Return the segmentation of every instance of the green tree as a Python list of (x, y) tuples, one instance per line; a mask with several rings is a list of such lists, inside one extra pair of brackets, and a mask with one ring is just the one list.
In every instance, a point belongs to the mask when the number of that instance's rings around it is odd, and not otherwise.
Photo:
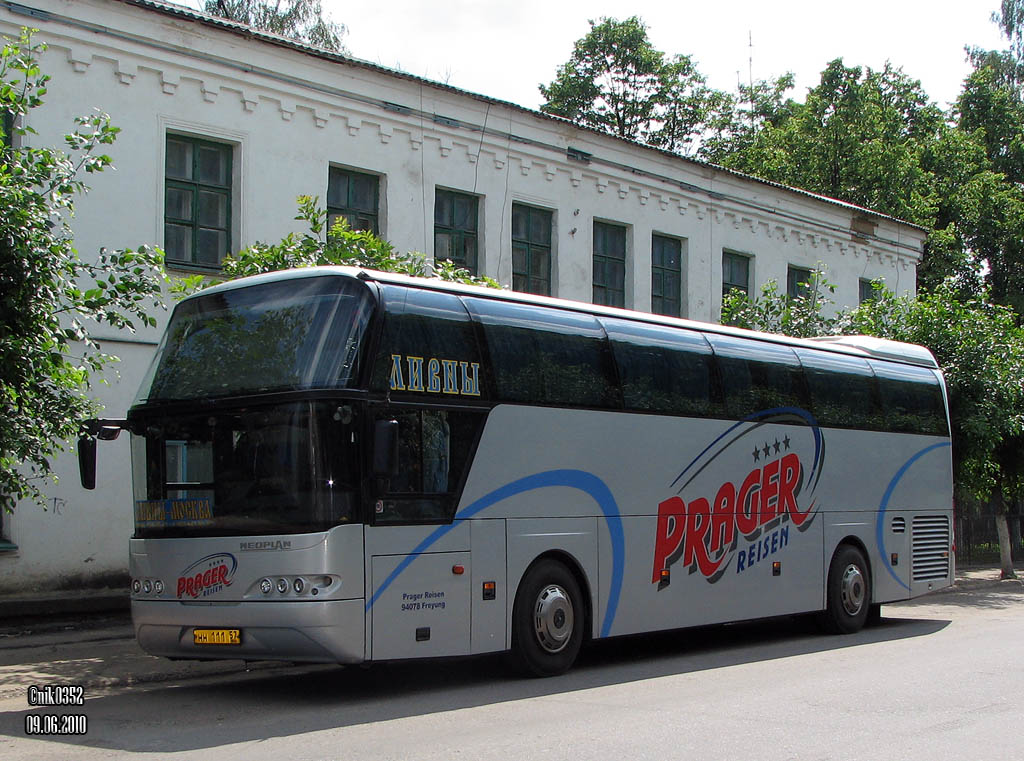
[(321, 0), (206, 0), (204, 9), (206, 13), (248, 25), (256, 29), (286, 37), (329, 51), (341, 53), (346, 52), (342, 39), (347, 32), (345, 25), (334, 22), (323, 12)]
[[(435, 277), (448, 281), (499, 288), (499, 284), (491, 278), (477, 277), (445, 260), (431, 264), (424, 254), (417, 252), (400, 253), (388, 242), (367, 231), (351, 230), (344, 218), (339, 218), (331, 228), (327, 226), (328, 212), (318, 206), (318, 197), (300, 196), (298, 200), (298, 213), (295, 219), (307, 222), (310, 231), (301, 235), (290, 233), (277, 243), (256, 243), (225, 259), (222, 265), (222, 275), (228, 279), (293, 268), (327, 265), (345, 265), (421, 277)], [(181, 280), (177, 287), (178, 291), (187, 293), (211, 283), (199, 275)]]
[(797, 297), (791, 297), (780, 291), (777, 281), (769, 280), (763, 284), (759, 295), (751, 300), (742, 290), (734, 289), (723, 297), (722, 322), (737, 327), (804, 338), (835, 334), (836, 318), (828, 315), (824, 308), (833, 304), (831, 297), (836, 288), (827, 278), (823, 268), (812, 271), (807, 283), (801, 283), (802, 292)]
[(1024, 105), (1020, 86), (1001, 74), (999, 61), (1006, 61), (991, 55), (967, 79), (956, 107), (959, 129), (971, 137), (983, 152), (981, 170), (957, 197), (961, 199), (963, 237), (966, 244), (987, 267), (987, 276), (995, 301), (1013, 306), (1019, 314), (1024, 314), (1024, 182)]
[[(992, 19), (1000, 28), (1010, 42), (1010, 47), (1007, 58), (1019, 64), (1024, 62), (1024, 0), (1002, 0), (1000, 9), (992, 14)], [(1021, 81), (1018, 76), (1017, 81)]]
[[(855, 308), (816, 319), (806, 313), (784, 318), (792, 310), (777, 289), (766, 288), (753, 300), (740, 293), (729, 294), (723, 302), (723, 321), (753, 329), (807, 336), (815, 327), (823, 334), (863, 334), (923, 345), (932, 351), (945, 376), (949, 402), (956, 496), (960, 505), (974, 501), (992, 501), (1001, 506), (996, 518), (1004, 577), (1014, 576), (1006, 515), (1010, 503), (1020, 504), (1023, 494), (1019, 461), (1024, 425), (1024, 330), (1018, 327), (1015, 312), (980, 296), (965, 301), (954, 284), (946, 283), (916, 298), (898, 297), (877, 285), (874, 298)], [(833, 313), (834, 303), (821, 292), (815, 302), (818, 312)], [(815, 273), (815, 281), (824, 281), (824, 273)]]
[(727, 167), (886, 213), (925, 226), (934, 219), (934, 207), (929, 191), (929, 177), (920, 164), (921, 152), (935, 137), (943, 122), (942, 110), (929, 101), (919, 83), (888, 63), (881, 72), (861, 67), (848, 67), (837, 58), (822, 72), (820, 84), (809, 92), (805, 103), (781, 103), (778, 80), (774, 88), (764, 85), (764, 101), (772, 109), (752, 134), (743, 131), (728, 144), (713, 144), (718, 160)]
[(793, 88), (794, 78), (793, 73), (787, 73), (777, 78), (757, 81), (750, 84), (738, 83), (738, 97), (725, 99), (713, 112), (709, 121), (709, 130), (702, 140), (698, 155), (704, 160), (720, 164), (730, 155), (744, 153), (752, 148), (762, 131), (769, 128), (779, 128), (791, 115), (797, 104), (785, 94)]
[(85, 395), (96, 373), (117, 359), (103, 351), (91, 335), (97, 322), (132, 332), (137, 324), (155, 325), (147, 309), (161, 305), (162, 253), (151, 249), (101, 251), (96, 263), (81, 260), (74, 247), (70, 222), (76, 196), (88, 190), (81, 174), (100, 172), (111, 165), (110, 157), (99, 152), (118, 134), (107, 115), (99, 113), (76, 119), (77, 130), (65, 137), (67, 151), (31, 145), (33, 110), (41, 106), (49, 77), (41, 72), (37, 61), (44, 46), (33, 43), (27, 30), (17, 40), (5, 39), (0, 57), (0, 111), (14, 116), (15, 134), (0, 147), (0, 321), (0, 477), (0, 506), (10, 511), (21, 498), (43, 502), (42, 482), (55, 479), (50, 462), (79, 431), (81, 422), (97, 413), (99, 407)]
[(709, 88), (690, 57), (683, 55), (667, 56), (653, 47), (647, 35), (647, 27), (635, 16), (622, 21), (610, 17), (590, 22), (590, 32), (576, 42), (570, 59), (558, 68), (555, 81), (538, 87), (545, 100), (541, 110), (617, 136), (678, 152), (687, 152), (703, 132), (711, 114), (724, 106), (729, 96)]

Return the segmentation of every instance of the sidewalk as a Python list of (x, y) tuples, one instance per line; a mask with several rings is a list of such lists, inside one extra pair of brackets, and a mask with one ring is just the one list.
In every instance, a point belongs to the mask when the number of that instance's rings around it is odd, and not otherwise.
[(1016, 572), (1019, 578), (1015, 580), (1002, 580), (999, 566), (982, 565), (976, 566), (957, 567), (954, 585), (946, 591), (954, 591), (983, 588), (987, 586), (996, 586), (1003, 583), (1024, 583), (1024, 570), (1017, 568)]

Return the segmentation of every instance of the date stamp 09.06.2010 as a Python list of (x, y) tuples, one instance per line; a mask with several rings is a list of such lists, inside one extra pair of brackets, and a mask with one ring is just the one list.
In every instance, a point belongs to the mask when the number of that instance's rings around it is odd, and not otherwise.
[[(88, 720), (85, 713), (54, 713), (34, 712), (25, 714), (25, 735), (86, 735)], [(65, 684), (53, 684), (49, 685), (32, 685), (27, 688), (27, 700), (30, 707), (65, 707), (83, 706), (85, 701), (84, 689), (81, 685)]]

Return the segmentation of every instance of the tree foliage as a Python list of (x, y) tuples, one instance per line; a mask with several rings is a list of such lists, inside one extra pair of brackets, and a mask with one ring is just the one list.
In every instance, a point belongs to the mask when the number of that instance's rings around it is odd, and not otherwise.
[(161, 304), (162, 253), (151, 249), (101, 251), (96, 262), (82, 261), (75, 250), (70, 225), (76, 197), (88, 190), (81, 174), (101, 172), (112, 164), (110, 157), (99, 152), (114, 141), (118, 130), (102, 112), (76, 119), (76, 130), (65, 138), (67, 153), (50, 147), (31, 147), (32, 111), (42, 105), (48, 77), (39, 70), (38, 58), (45, 46), (34, 44), (25, 30), (18, 40), (6, 39), (0, 57), (0, 112), (11, 114), (19, 126), (0, 150), (0, 319), (0, 475), (0, 506), (9, 510), (22, 498), (43, 502), (40, 484), (53, 476), (51, 460), (79, 430), (80, 422), (96, 413), (97, 405), (85, 395), (95, 374), (117, 359), (103, 352), (93, 333), (98, 323), (125, 331), (156, 323), (147, 310)]
[(738, 93), (736, 97), (723, 100), (720, 106), (712, 114), (699, 151), (701, 158), (716, 163), (723, 163), (726, 157), (750, 151), (761, 133), (768, 128), (778, 128), (789, 118), (797, 104), (785, 94), (793, 88), (794, 78), (792, 73), (787, 73), (779, 77), (766, 80), (759, 80), (749, 84), (738, 83)]
[(205, 12), (247, 25), (259, 30), (294, 39), (321, 49), (342, 53), (346, 52), (342, 39), (348, 31), (344, 25), (333, 21), (323, 12), (321, 0), (205, 0)]
[(942, 112), (928, 100), (919, 83), (889, 64), (881, 72), (868, 68), (847, 66), (837, 58), (822, 71), (820, 84), (809, 91), (805, 103), (781, 102), (783, 82), (761, 83), (761, 99), (767, 116), (751, 130), (741, 131), (732, 141), (711, 143), (705, 153), (725, 166), (768, 179), (860, 205), (920, 224), (928, 224), (935, 216), (928, 190), (928, 176), (921, 164), (922, 149), (934, 138), (942, 123)]
[(802, 291), (797, 297), (789, 297), (779, 289), (778, 283), (772, 279), (763, 284), (759, 295), (752, 299), (739, 289), (734, 289), (723, 297), (722, 312), (722, 322), (737, 327), (804, 338), (834, 334), (836, 318), (828, 315), (824, 308), (833, 304), (831, 297), (836, 288), (825, 276), (824, 268), (812, 271), (808, 282), (800, 284)]
[(958, 128), (975, 142), (981, 155), (977, 160), (978, 170), (959, 194), (964, 242), (987, 267), (987, 276), (995, 301), (1013, 306), (1019, 314), (1024, 314), (1024, 106), (1020, 85), (1000, 74), (1000, 58), (991, 56), (969, 76), (957, 104)]
[(589, 21), (590, 32), (576, 42), (570, 59), (558, 68), (555, 81), (538, 87), (545, 100), (541, 110), (620, 137), (683, 153), (690, 151), (696, 139), (703, 133), (712, 114), (729, 103), (729, 96), (708, 86), (691, 58), (685, 55), (669, 56), (653, 47), (647, 35), (647, 27), (635, 16), (622, 21), (612, 18)]

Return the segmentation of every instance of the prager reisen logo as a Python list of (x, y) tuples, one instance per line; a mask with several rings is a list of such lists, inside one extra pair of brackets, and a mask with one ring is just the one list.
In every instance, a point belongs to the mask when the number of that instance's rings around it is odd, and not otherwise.
[(198, 560), (183, 571), (177, 580), (176, 593), (177, 598), (189, 598), (194, 599), (211, 595), (231, 585), (237, 566), (237, 560), (232, 554), (223, 552), (209, 555)]
[[(740, 574), (785, 549), (793, 537), (790, 529), (803, 533), (811, 524), (818, 508), (814, 495), (824, 458), (824, 439), (814, 418), (807, 411), (796, 408), (777, 408), (760, 412), (730, 427), (688, 464), (670, 486), (677, 492), (659, 503), (654, 548), (652, 582), (664, 589), (670, 577), (667, 570), (680, 561), (689, 574), (699, 573), (710, 583), (716, 583), (728, 570)], [(772, 423), (799, 423), (783, 427)], [(733, 477), (722, 478), (723, 469)]]

